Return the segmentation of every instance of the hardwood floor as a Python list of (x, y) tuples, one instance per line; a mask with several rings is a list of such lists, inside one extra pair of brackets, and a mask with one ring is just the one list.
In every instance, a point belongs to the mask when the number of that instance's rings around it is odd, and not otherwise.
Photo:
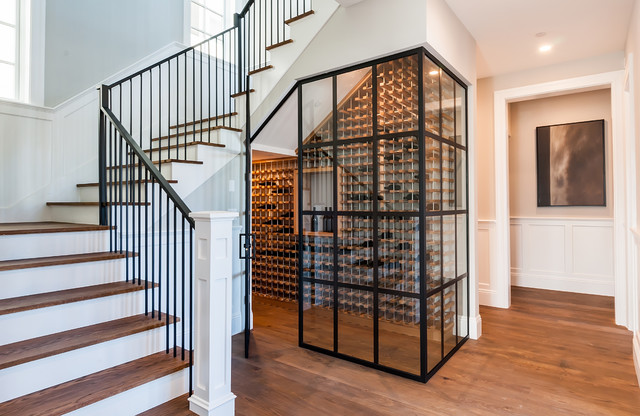
[[(512, 307), (508, 310), (482, 307), (483, 335), (478, 341), (469, 340), (427, 384), (415, 382), (303, 349), (297, 347), (297, 310), (295, 305), (256, 300), (254, 304), (255, 331), (252, 337), (250, 359), (244, 360), (242, 334), (233, 338), (232, 391), (237, 395), (236, 415), (541, 415), (640, 415), (640, 393), (633, 365), (631, 332), (614, 324), (613, 298), (518, 288), (512, 288)], [(173, 415), (190, 415), (184, 400), (182, 407), (174, 403)]]

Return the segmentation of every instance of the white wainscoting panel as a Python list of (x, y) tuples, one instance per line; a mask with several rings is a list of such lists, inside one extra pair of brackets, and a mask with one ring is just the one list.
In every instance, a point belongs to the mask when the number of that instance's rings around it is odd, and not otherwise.
[(606, 219), (546, 218), (533, 218), (511, 217), (511, 285), (516, 286), (613, 296), (615, 287), (613, 267), (614, 258), (613, 247), (613, 220)]
[(495, 220), (478, 220), (477, 225), (477, 243), (478, 277), (479, 305), (495, 306), (498, 305), (498, 294), (494, 287), (496, 286), (494, 269), (495, 265)]

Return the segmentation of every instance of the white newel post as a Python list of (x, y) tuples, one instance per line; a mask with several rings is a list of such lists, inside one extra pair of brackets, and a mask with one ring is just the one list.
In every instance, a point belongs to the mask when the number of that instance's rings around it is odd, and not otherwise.
[(230, 416), (235, 414), (235, 396), (231, 391), (231, 345), (232, 301), (232, 222), (239, 214), (231, 212), (207, 211), (205, 212), (194, 212), (189, 215), (195, 219), (194, 259), (195, 263), (194, 290), (194, 369), (193, 394), (190, 398), (190, 410), (200, 415)]

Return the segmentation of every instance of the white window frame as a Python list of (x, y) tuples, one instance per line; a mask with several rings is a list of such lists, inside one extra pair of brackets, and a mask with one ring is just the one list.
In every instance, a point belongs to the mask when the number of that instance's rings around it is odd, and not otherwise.
[(16, 13), (14, 17), (15, 23), (13, 24), (5, 22), (0, 22), (0, 25), (12, 28), (14, 32), (14, 42), (15, 40), (13, 62), (0, 60), (0, 63), (14, 66), (13, 97), (0, 97), (5, 100), (18, 100), (20, 97), (20, 84), (21, 76), (20, 72), (21, 64), (20, 60), (21, 56), (21, 38), (21, 31), (22, 27), (21, 16), (22, 2), (19, 0), (15, 0)]
[[(183, 43), (186, 45), (191, 45), (191, 32), (192, 28), (191, 21), (191, 4), (194, 2), (208, 10), (202, 2), (198, 0), (184, 0), (183, 35)], [(224, 0), (224, 11), (222, 17), (224, 24), (223, 30), (229, 28), (233, 23), (233, 14), (235, 13), (237, 0)], [(206, 37), (214, 36), (217, 33), (213, 33)], [(198, 29), (195, 29), (202, 33), (206, 33)], [(217, 12), (211, 11), (217, 14)]]

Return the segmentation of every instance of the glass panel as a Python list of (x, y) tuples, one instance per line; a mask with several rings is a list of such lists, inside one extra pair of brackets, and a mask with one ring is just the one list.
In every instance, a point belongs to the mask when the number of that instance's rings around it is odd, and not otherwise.
[(10, 24), (15, 25), (16, 21), (16, 8), (17, 0), (2, 0), (0, 8), (0, 21), (6, 23)]
[(456, 132), (456, 142), (466, 146), (466, 91), (460, 84), (456, 83), (455, 90), (456, 97), (455, 101), (456, 113), (456, 122), (455, 126)]
[(15, 90), (15, 66), (8, 64), (0, 63), (0, 97), (5, 98), (15, 98), (16, 91)]
[(308, 344), (327, 349), (333, 350), (333, 287), (329, 285), (304, 282), (303, 285), (303, 342)]
[(455, 228), (455, 215), (443, 216), (443, 242), (442, 246), (443, 254), (443, 264), (442, 262), (444, 283), (451, 280), (455, 279), (455, 253), (456, 245), (455, 237), (456, 239)]
[(333, 126), (332, 114), (333, 108), (333, 85), (332, 78), (330, 77), (315, 82), (307, 83), (302, 85), (302, 132), (303, 144), (307, 144), (331, 141), (333, 138), (332, 130)]
[(367, 217), (355, 217), (339, 216), (338, 242), (339, 246), (338, 250), (338, 280), (342, 282), (369, 286), (373, 286), (373, 270), (374, 266), (373, 245), (373, 223), (371, 218)]
[(425, 187), (426, 195), (426, 211), (441, 211), (441, 183), (440, 179), (441, 175), (440, 164), (440, 150), (441, 146), (440, 142), (428, 137), (425, 137), (425, 179), (426, 183)]
[(454, 147), (443, 143), (442, 148), (442, 185), (443, 211), (455, 210), (455, 151)]
[(467, 214), (457, 214), (456, 241), (457, 272), (458, 276), (460, 276), (467, 273)]
[(427, 299), (427, 368), (429, 372), (441, 361), (442, 357), (441, 318), (441, 292), (438, 292)]
[(204, 3), (207, 8), (221, 15), (224, 13), (224, 3), (226, 2), (219, 0), (205, 0)]
[(468, 279), (464, 278), (457, 282), (457, 298), (458, 312), (459, 318), (457, 323), (459, 326), (458, 334), (460, 338), (465, 338), (468, 334), (468, 324), (469, 320), (467, 304), (468, 294)]
[(425, 256), (427, 278), (426, 276), (427, 286), (426, 291), (428, 292), (441, 285), (441, 267), (440, 244), (440, 239), (441, 217), (438, 216), (434, 217), (425, 217), (426, 239), (426, 258)]
[(420, 346), (419, 299), (381, 294), (379, 298), (379, 364), (411, 373), (420, 374)]
[(446, 355), (457, 345), (457, 341), (455, 329), (456, 313), (456, 299), (455, 284), (444, 289), (444, 293), (443, 297), (444, 301), (444, 355)]
[(372, 82), (371, 67), (361, 69), (337, 76), (337, 96), (338, 106), (337, 135), (338, 139), (349, 139), (359, 137), (373, 136), (372, 117)]
[(440, 69), (425, 56), (423, 68), (425, 119), (425, 130), (439, 136), (440, 133), (440, 119), (439, 115), (440, 111)]
[(410, 136), (406, 137), (380, 140), (378, 153), (379, 175), (380, 190), (379, 204), (379, 211), (419, 211), (419, 186), (418, 181), (419, 163), (417, 138)]
[(420, 266), (419, 257), (419, 217), (381, 217), (379, 224), (379, 230), (378, 251), (379, 255), (378, 274), (379, 287), (414, 293), (419, 293), (419, 270)]
[[(328, 207), (333, 210), (333, 149), (329, 147), (304, 149), (302, 158), (303, 180), (302, 193), (303, 191), (303, 210), (312, 210), (323, 211)], [(314, 227), (312, 222), (309, 228), (310, 231), (321, 231), (320, 225)]]
[(466, 151), (457, 148), (456, 153), (456, 206), (458, 210), (465, 210), (467, 207), (467, 185), (466, 162)]
[(0, 60), (10, 63), (16, 63), (16, 40), (15, 36), (16, 32), (15, 28), (0, 24)]
[(372, 211), (373, 187), (373, 156), (371, 143), (353, 143), (355, 144), (343, 145), (338, 146), (337, 154), (339, 186), (338, 193), (340, 211)]
[(333, 240), (333, 233), (318, 231), (310, 231), (314, 220), (317, 222), (320, 215), (304, 215), (303, 218), (303, 252), (302, 256), (303, 266), (303, 279), (308, 279), (333, 280), (334, 260), (333, 255), (334, 251)]
[(417, 56), (415, 55), (384, 63), (377, 65), (377, 91), (378, 133), (382, 134), (417, 130), (418, 116), (418, 73)]
[(454, 124), (455, 119), (454, 86), (454, 80), (442, 70), (441, 73), (441, 96), (442, 118), (442, 137), (453, 141), (455, 139)]
[(358, 290), (346, 288), (338, 288), (338, 352), (354, 357), (369, 361), (373, 361), (373, 347), (374, 343), (373, 336), (373, 292), (365, 290)]

